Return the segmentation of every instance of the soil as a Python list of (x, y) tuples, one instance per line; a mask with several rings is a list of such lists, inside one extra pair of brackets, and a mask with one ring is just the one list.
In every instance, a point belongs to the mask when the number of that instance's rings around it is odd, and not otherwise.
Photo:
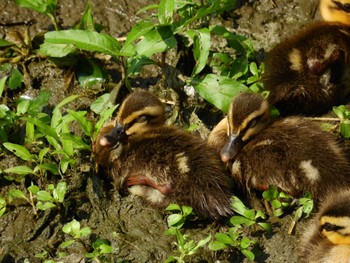
[[(92, 230), (93, 235), (65, 249), (67, 255), (59, 260), (66, 262), (85, 262), (84, 255), (96, 238), (108, 240), (114, 249), (114, 253), (97, 262), (164, 262), (169, 256), (174, 255), (174, 237), (163, 234), (167, 228), (166, 213), (144, 205), (140, 198), (130, 195), (122, 195), (112, 187), (108, 179), (95, 172), (92, 155), (88, 153), (84, 159), (78, 160), (79, 164), (75, 171), (68, 171), (65, 178), (69, 186), (66, 198), (67, 207), (59, 210), (51, 210), (36, 216), (26, 202), (17, 199), (8, 207), (8, 211), (0, 220), (0, 263), (23, 262), (42, 262), (43, 260), (33, 256), (45, 250), (49, 252), (49, 257), (58, 261), (59, 244), (70, 238), (62, 232), (62, 226), (74, 218), (84, 226), (89, 226)], [(217, 21), (233, 31), (251, 38), (257, 51), (262, 55), (282, 39), (298, 30), (305, 25), (319, 18), (316, 1), (294, 0), (252, 0), (239, 2), (239, 7), (222, 20)], [(53, 94), (49, 105), (55, 105), (70, 94), (82, 94), (81, 98), (70, 104), (70, 108), (82, 110), (89, 109), (90, 104), (104, 91), (110, 90), (114, 87), (97, 86), (90, 90), (83, 89), (73, 80), (70, 86), (66, 86), (67, 69), (59, 69), (47, 60), (34, 60), (28, 63), (28, 75), (25, 80), (26, 89), (22, 90), (22, 95), (35, 96), (41, 90), (50, 90)], [(298, 240), (304, 229), (307, 219), (297, 224), (295, 233), (290, 236), (287, 232), (292, 220), (292, 214), (279, 219), (273, 219), (273, 233), (249, 233), (259, 242), (262, 252), (257, 258), (255, 262), (288, 263), (298, 262), (297, 253)], [(104, 31), (115, 37), (123, 37), (142, 16), (136, 13), (143, 7), (157, 1), (144, 0), (126, 1), (99, 0), (91, 2), (95, 20), (104, 26)], [(0, 35), (3, 39), (13, 30), (23, 31), (30, 24), (30, 34), (34, 36), (52, 29), (49, 18), (24, 8), (19, 8), (13, 0), (1, 0), (0, 5)], [(69, 27), (78, 22), (85, 7), (85, 1), (75, 0), (59, 0), (59, 16), (62, 27)], [(249, 262), (238, 251), (213, 252), (205, 248), (189, 258), (187, 262)], [(227, 228), (226, 223), (196, 222), (186, 227), (186, 232), (193, 240), (200, 240), (208, 235)], [(142, 73), (138, 79), (133, 80), (133, 87), (153, 86), (156, 90), (161, 82), (159, 69), (150, 68)], [(17, 159), (3, 151), (0, 155), (0, 170), (19, 164)], [(0, 182), (1, 187), (0, 196), (4, 196), (13, 185), (1, 177)], [(110, 67), (111, 78), (117, 82), (120, 78), (120, 69)], [(208, 126), (203, 125), (202, 135), (205, 136), (217, 119)], [(16, 185), (23, 190), (31, 184), (26, 181)], [(194, 115), (196, 121), (200, 120)]]

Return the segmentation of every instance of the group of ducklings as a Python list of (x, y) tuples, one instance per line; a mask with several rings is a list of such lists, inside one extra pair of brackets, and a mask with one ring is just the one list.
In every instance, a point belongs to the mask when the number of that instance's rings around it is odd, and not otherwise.
[[(342, 0), (320, 0), (321, 15), (326, 22), (320, 22), (308, 27), (301, 32), (277, 45), (267, 56), (264, 87), (271, 92), (267, 100), (260, 95), (252, 93), (242, 93), (233, 98), (227, 116), (211, 132), (207, 142), (177, 127), (165, 124), (165, 109), (163, 104), (157, 97), (146, 91), (135, 91), (124, 100), (114, 121), (104, 125), (94, 145), (94, 150), (97, 163), (105, 168), (119, 189), (127, 188), (131, 194), (142, 196), (147, 203), (163, 209), (170, 203), (192, 206), (198, 214), (215, 220), (232, 215), (230, 197), (237, 188), (249, 193), (254, 190), (262, 191), (274, 184), (281, 190), (295, 197), (299, 197), (307, 191), (311, 192), (319, 210), (302, 239), (300, 250), (300, 259), (304, 262), (350, 262), (350, 162), (344, 149), (330, 133), (322, 130), (316, 123), (297, 115), (316, 115), (330, 110), (332, 106), (343, 103), (350, 90), (350, 1)], [(276, 106), (283, 117), (275, 121), (270, 115), (270, 105)], [(227, 174), (224, 163), (228, 166), (231, 177)]]

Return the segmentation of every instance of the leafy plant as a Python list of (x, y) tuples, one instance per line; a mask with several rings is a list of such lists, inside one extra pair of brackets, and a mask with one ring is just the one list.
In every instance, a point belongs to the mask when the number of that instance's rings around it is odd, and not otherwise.
[(45, 15), (49, 17), (53, 23), (54, 26), (56, 30), (59, 30), (58, 26), (57, 21), (55, 14), (55, 12), (57, 8), (57, 0), (16, 0), (16, 2), (19, 6), (29, 8), (37, 12)]
[(169, 227), (174, 227), (178, 229), (182, 228), (186, 221), (195, 215), (195, 214), (192, 207), (188, 206), (180, 206), (176, 204), (171, 204), (167, 206), (166, 211), (179, 211), (179, 213), (175, 213), (168, 216), (167, 218), (167, 222)]
[(230, 222), (233, 226), (237, 226), (244, 225), (249, 226), (256, 225), (263, 229), (267, 231), (271, 231), (271, 224), (270, 224), (265, 221), (266, 219), (266, 215), (260, 210), (256, 211), (252, 209), (247, 208), (239, 198), (233, 195), (232, 200), (232, 207), (235, 212), (239, 214), (240, 215), (235, 215), (230, 218)]
[(335, 105), (333, 108), (333, 112), (337, 115), (340, 120), (339, 129), (341, 136), (347, 139), (349, 139), (350, 137), (350, 111), (343, 105), (341, 105), (337, 107)]
[(276, 186), (272, 185), (270, 185), (268, 189), (269, 190), (264, 191), (262, 195), (264, 199), (265, 200), (271, 204), (272, 211), (274, 216), (280, 217), (281, 216), (285, 213), (285, 210), (290, 208), (294, 205), (295, 201), (295, 199), (289, 195), (283, 192), (279, 192)]
[(71, 245), (75, 242), (81, 238), (89, 236), (91, 232), (91, 230), (89, 227), (85, 227), (81, 228), (80, 222), (74, 219), (73, 220), (67, 223), (63, 226), (62, 231), (73, 238), (73, 239), (66, 241), (61, 243), (59, 247), (62, 248), (66, 248)]
[(13, 198), (21, 198), (26, 200), (32, 207), (35, 214), (37, 214), (37, 210), (45, 210), (49, 209), (56, 208), (57, 204), (63, 203), (67, 188), (66, 182), (60, 182), (55, 186), (52, 184), (47, 185), (47, 190), (42, 190), (37, 186), (33, 184), (27, 188), (28, 192), (26, 195), (22, 190), (16, 189), (11, 189), (8, 193), (9, 202), (11, 203), (13, 200)]
[(1, 217), (5, 214), (6, 210), (6, 200), (0, 196), (0, 217)]
[(89, 253), (87, 253), (84, 255), (88, 258), (98, 260), (99, 257), (100, 259), (103, 255), (113, 253), (113, 248), (109, 243), (107, 240), (102, 239), (98, 239), (94, 241), (92, 245), (93, 251)]
[(234, 248), (239, 250), (242, 254), (250, 260), (253, 261), (255, 258), (255, 254), (256, 252), (254, 250), (258, 244), (257, 243), (256, 241), (252, 240), (245, 236), (243, 236), (243, 234), (241, 226), (236, 226), (229, 228), (229, 229), (227, 233), (216, 233), (214, 237), (216, 239), (209, 244), (209, 248), (214, 251), (230, 248)]

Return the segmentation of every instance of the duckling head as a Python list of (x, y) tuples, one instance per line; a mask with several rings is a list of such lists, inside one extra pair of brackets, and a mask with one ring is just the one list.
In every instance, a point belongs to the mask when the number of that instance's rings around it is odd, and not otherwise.
[(337, 245), (350, 245), (350, 208), (347, 203), (340, 202), (334, 205), (328, 210), (320, 217), (320, 230), (323, 236), (327, 238), (332, 244)]
[(307, 65), (310, 72), (316, 75), (320, 75), (324, 74), (326, 70), (328, 70), (331, 65), (335, 63), (339, 60), (341, 56), (341, 52), (336, 44), (328, 43), (319, 43), (324, 45), (320, 46), (317, 46), (313, 47), (308, 51), (307, 56)]
[(128, 96), (124, 101), (121, 106), (117, 116), (115, 125), (111, 131), (100, 139), (100, 145), (105, 146), (111, 146), (126, 140), (131, 136), (140, 136), (146, 132), (162, 125), (165, 123), (165, 110), (163, 105), (159, 99), (147, 91), (136, 91)]
[(340, 22), (345, 24), (350, 25), (350, 0), (320, 0), (319, 9), (322, 17), (324, 21), (333, 22)]
[(262, 98), (259, 94), (253, 93), (241, 93), (234, 98), (231, 102), (227, 118), (227, 133), (228, 139), (220, 153), (222, 161), (227, 162), (233, 159), (238, 153), (244, 145), (256, 135), (266, 128), (270, 122), (270, 114), (268, 102)]

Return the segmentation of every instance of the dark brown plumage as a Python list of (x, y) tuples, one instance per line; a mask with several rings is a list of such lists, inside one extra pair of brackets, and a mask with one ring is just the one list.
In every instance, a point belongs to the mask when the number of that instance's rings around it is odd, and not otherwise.
[(299, 257), (302, 263), (350, 263), (350, 189), (345, 190), (340, 188), (335, 192), (329, 194), (324, 202), (321, 206), (320, 210), (314, 218), (305, 229), (305, 233), (303, 234), (299, 248)]
[(100, 133), (94, 147), (97, 161), (101, 166), (105, 166), (119, 189), (127, 187), (129, 192), (142, 197), (149, 203), (157, 207), (164, 208), (171, 203), (192, 206), (197, 213), (215, 219), (231, 215), (231, 180), (224, 170), (216, 151), (199, 138), (178, 128), (164, 125), (164, 109), (162, 103), (147, 91), (133, 92), (123, 103), (117, 116), (115, 125), (112, 123), (106, 124)]
[(332, 106), (340, 104), (344, 102), (350, 91), (350, 27), (339, 23), (335, 23), (320, 22), (312, 25), (308, 26), (295, 35), (283, 41), (272, 49), (267, 55), (265, 64), (266, 68), (263, 78), (264, 88), (270, 92), (269, 102), (277, 107), (282, 115), (294, 115), (298, 114), (313, 115), (324, 113), (331, 110)]
[(343, 150), (336, 141), (332, 134), (321, 130), (319, 126), (308, 120), (298, 117), (288, 117), (280, 120), (272, 121), (270, 117), (269, 104), (258, 94), (242, 93), (233, 99), (227, 116), (228, 132), (225, 145), (216, 144), (216, 147), (222, 147), (221, 157), (224, 162), (230, 162), (230, 167), (234, 180), (249, 192), (251, 189), (266, 190), (269, 185), (275, 185), (280, 189), (289, 194), (296, 197), (300, 196), (307, 191), (311, 192), (315, 199), (319, 200), (329, 192), (350, 185), (350, 165)]

